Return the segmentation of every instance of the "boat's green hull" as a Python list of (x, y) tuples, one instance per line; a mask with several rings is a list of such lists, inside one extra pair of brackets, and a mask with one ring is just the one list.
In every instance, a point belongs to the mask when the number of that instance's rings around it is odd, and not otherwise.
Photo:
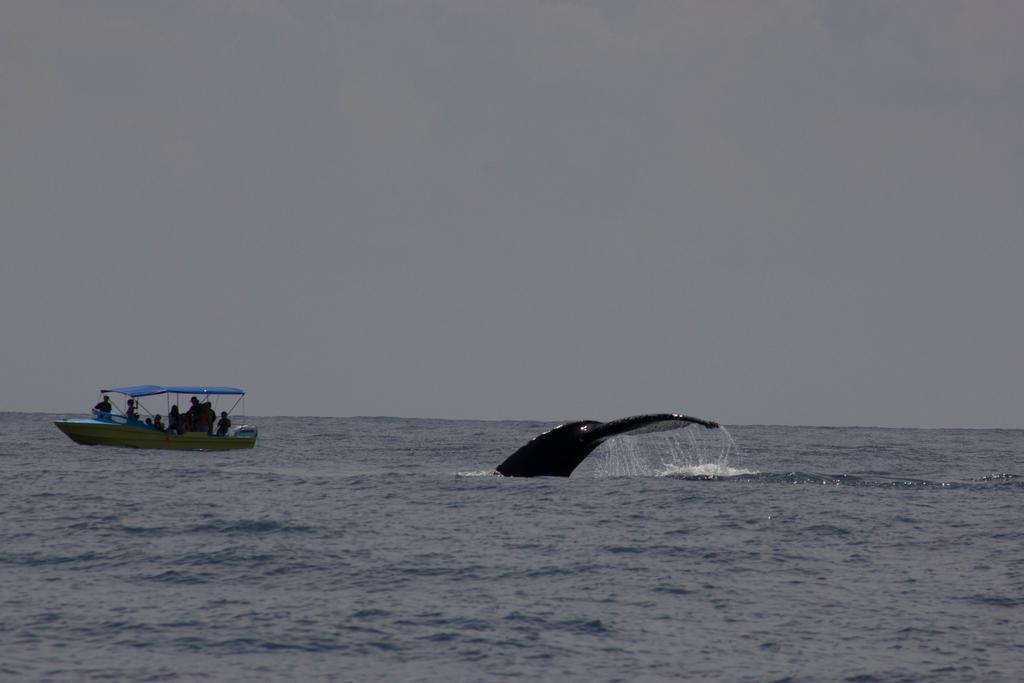
[(62, 420), (55, 423), (58, 428), (76, 443), (87, 445), (101, 445), (145, 449), (158, 449), (200, 451), (219, 451), (252, 448), (256, 442), (256, 438), (229, 436), (216, 437), (200, 432), (188, 432), (182, 435), (165, 433), (147, 427), (107, 423), (96, 420)]

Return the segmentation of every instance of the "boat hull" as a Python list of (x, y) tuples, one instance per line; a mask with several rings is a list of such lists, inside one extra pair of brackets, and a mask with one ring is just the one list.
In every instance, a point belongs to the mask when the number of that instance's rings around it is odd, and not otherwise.
[(181, 435), (162, 432), (143, 425), (133, 426), (90, 419), (72, 420), (56, 421), (56, 426), (76, 443), (86, 445), (100, 445), (144, 449), (155, 449), (197, 451), (220, 451), (252, 448), (256, 442), (256, 438), (233, 436), (212, 436), (202, 432), (187, 432)]

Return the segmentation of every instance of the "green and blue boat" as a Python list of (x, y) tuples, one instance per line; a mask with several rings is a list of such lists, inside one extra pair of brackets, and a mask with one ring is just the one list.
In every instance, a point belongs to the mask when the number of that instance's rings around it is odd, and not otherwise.
[[(242, 403), (244, 415), (244, 390), (234, 387), (193, 385), (185, 386), (139, 385), (102, 389), (102, 395), (116, 394), (124, 398), (124, 408), (119, 407), (114, 403), (109, 411), (94, 408), (89, 418), (59, 420), (54, 424), (77, 444), (135, 448), (198, 451), (217, 451), (252, 448), (256, 444), (258, 433), (256, 426), (245, 424), (230, 427), (224, 434), (216, 435), (207, 425), (198, 431), (182, 431), (158, 427), (148, 423), (158, 415), (145, 407), (140, 399), (161, 396), (166, 398), (166, 409), (162, 415), (170, 415), (172, 405), (177, 406), (183, 396), (198, 398), (199, 404), (225, 398), (234, 403), (224, 411), (230, 419), (236, 408)], [(129, 408), (129, 399), (134, 406), (134, 410)]]

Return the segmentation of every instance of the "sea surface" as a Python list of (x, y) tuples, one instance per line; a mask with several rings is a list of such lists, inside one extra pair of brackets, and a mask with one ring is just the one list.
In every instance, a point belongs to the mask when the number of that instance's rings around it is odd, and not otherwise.
[(139, 451), (73, 444), (51, 424), (60, 415), (0, 413), (0, 681), (858, 681), (1021, 681), (1024, 673), (1024, 431), (733, 426), (713, 436), (701, 428), (609, 441), (568, 478), (511, 479), (489, 474), (510, 452), (556, 423), (375, 418), (255, 417), (262, 439), (252, 451), (217, 453)]

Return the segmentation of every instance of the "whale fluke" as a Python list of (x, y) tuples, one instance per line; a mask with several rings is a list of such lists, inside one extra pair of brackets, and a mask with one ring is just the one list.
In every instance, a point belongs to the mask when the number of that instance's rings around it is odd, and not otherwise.
[(683, 415), (666, 413), (632, 416), (604, 423), (595, 421), (580, 421), (563, 424), (534, 438), (510, 456), (495, 469), (497, 473), (506, 476), (528, 477), (543, 476), (557, 476), (568, 477), (588, 455), (604, 441), (618, 435), (658, 432), (682, 428), (690, 424), (696, 424), (711, 429), (719, 427), (718, 423)]

